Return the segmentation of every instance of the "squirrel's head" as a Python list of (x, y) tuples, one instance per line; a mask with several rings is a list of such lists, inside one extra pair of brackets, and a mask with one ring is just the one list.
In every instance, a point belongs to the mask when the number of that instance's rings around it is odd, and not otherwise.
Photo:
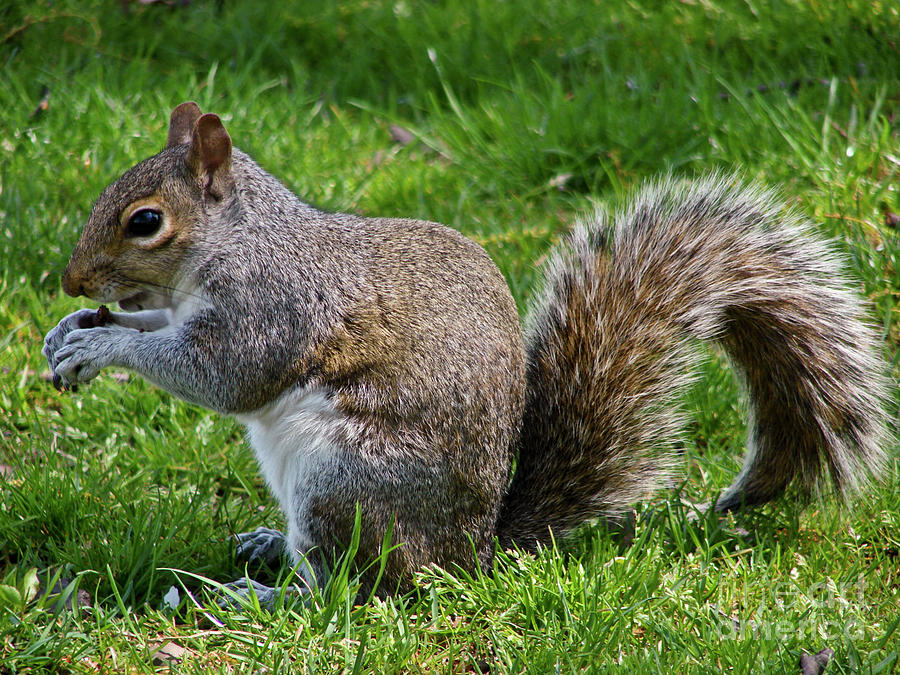
[(232, 142), (219, 117), (213, 114), (202, 114), (196, 103), (188, 102), (177, 106), (171, 114), (167, 143), (162, 152), (136, 165), (104, 190), (97, 200), (63, 275), (62, 288), (70, 296), (84, 295), (99, 302), (118, 302), (126, 310), (170, 306), (184, 260), (201, 226), (216, 209), (226, 208), (236, 192), (232, 170)]

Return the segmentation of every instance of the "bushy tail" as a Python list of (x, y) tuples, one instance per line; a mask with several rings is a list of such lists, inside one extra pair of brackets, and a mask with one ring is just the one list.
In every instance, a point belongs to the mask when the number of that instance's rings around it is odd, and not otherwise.
[(885, 465), (883, 403), (886, 388), (876, 335), (866, 324), (861, 301), (849, 290), (838, 259), (797, 217), (784, 213), (770, 194), (737, 185), (733, 178), (714, 176), (692, 183), (665, 181), (645, 187), (627, 210), (609, 224), (604, 216), (575, 228), (547, 264), (545, 285), (527, 320), (528, 392), (519, 462), (497, 526), (502, 542), (527, 548), (564, 534), (593, 516), (614, 515), (669, 480), (673, 460), (666, 447), (680, 435), (683, 419), (677, 401), (692, 380), (698, 355), (695, 338), (720, 343), (743, 378), (750, 402), (749, 438), (742, 471), (716, 504), (721, 510), (765, 502), (779, 495), (796, 476), (808, 491), (817, 491), (829, 478), (844, 496), (857, 491)]

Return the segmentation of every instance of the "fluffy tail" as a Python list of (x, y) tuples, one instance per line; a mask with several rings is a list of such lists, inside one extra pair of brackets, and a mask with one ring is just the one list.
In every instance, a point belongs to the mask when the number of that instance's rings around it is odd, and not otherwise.
[(876, 335), (865, 323), (861, 300), (849, 290), (836, 255), (797, 217), (784, 213), (770, 194), (737, 186), (732, 178), (715, 176), (692, 183), (665, 181), (643, 188), (629, 209), (608, 224), (604, 216), (575, 228), (547, 265), (545, 285), (527, 320), (528, 394), (519, 460), (497, 527), (502, 542), (528, 548), (563, 535), (591, 517), (614, 515), (669, 480), (674, 455), (665, 448), (680, 435), (683, 420), (677, 399), (692, 381), (698, 354), (695, 338), (719, 342), (741, 375), (750, 401), (749, 435), (743, 469), (716, 504), (720, 511), (775, 499), (796, 476), (806, 490), (817, 491), (829, 478), (844, 496), (856, 492), (885, 465), (883, 404), (886, 388)]

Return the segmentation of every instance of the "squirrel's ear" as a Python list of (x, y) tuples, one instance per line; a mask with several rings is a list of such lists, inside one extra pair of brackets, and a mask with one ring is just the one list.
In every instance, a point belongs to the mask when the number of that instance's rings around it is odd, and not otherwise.
[(201, 110), (197, 104), (192, 101), (188, 101), (177, 106), (171, 113), (166, 148), (186, 144), (191, 141), (193, 128), (202, 114)]
[(193, 128), (187, 159), (188, 167), (192, 173), (204, 182), (204, 188), (216, 199), (222, 198), (233, 182), (231, 168), (232, 142), (218, 115), (207, 113), (198, 118)]

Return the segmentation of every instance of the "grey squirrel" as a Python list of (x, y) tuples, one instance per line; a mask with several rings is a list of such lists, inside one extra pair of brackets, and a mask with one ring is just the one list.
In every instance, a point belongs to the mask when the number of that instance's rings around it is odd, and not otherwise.
[[(768, 194), (720, 174), (687, 183), (666, 179), (645, 186), (611, 223), (601, 214), (578, 225), (553, 252), (522, 331), (509, 286), (483, 249), (454, 230), (430, 222), (326, 213), (307, 205), (236, 147), (218, 117), (189, 102), (174, 108), (165, 149), (129, 170), (100, 194), (62, 278), (65, 293), (122, 307), (92, 325), (90, 309), (68, 315), (46, 336), (44, 351), (56, 380), (65, 387), (88, 381), (109, 365), (129, 369), (187, 401), (233, 416), (245, 425), (263, 473), (286, 516), (286, 547), (310, 584), (325, 580), (331, 556), (348, 542), (359, 507), (361, 526), (358, 560), (375, 559), (389, 529), (399, 546), (388, 556), (381, 589), (405, 588), (424, 564), (470, 569), (490, 565), (497, 542), (530, 551), (596, 517), (614, 517), (668, 481), (674, 460), (665, 447), (678, 435), (683, 418), (675, 399), (693, 379), (697, 338), (721, 344), (741, 376), (750, 400), (749, 436), (743, 470), (715, 504), (723, 511), (775, 499), (795, 478), (807, 492), (832, 482), (843, 495), (853, 495), (885, 467), (885, 379), (878, 341), (832, 250)], [(284, 544), (279, 533), (261, 528), (240, 538), (246, 556), (269, 556)]]

